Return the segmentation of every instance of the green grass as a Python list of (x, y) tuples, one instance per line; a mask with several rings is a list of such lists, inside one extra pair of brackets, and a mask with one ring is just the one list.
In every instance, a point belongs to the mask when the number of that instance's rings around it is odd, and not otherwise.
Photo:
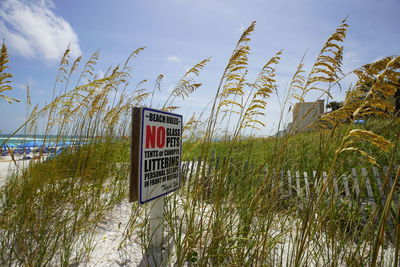
[[(352, 125), (348, 124), (340, 125), (335, 131), (322, 129), (310, 132), (301, 133), (291, 136), (277, 138), (273, 137), (261, 138), (254, 137), (236, 141), (229, 141), (211, 142), (210, 149), (216, 156), (222, 158), (228, 156), (240, 161), (248, 161), (253, 164), (258, 165), (264, 164), (267, 166), (272, 166), (277, 163), (277, 159), (280, 158), (279, 166), (286, 170), (313, 171), (321, 168), (326, 171), (330, 168), (329, 164), (333, 159), (336, 151), (339, 147), (342, 140), (346, 135), (349, 129), (361, 128), (378, 134), (393, 142), (396, 142), (396, 134), (400, 129), (400, 123), (399, 119), (390, 120), (380, 119), (372, 119), (367, 121), (365, 125)], [(377, 158), (377, 163), (381, 166), (389, 166), (391, 160), (393, 156), (395, 162), (400, 162), (400, 154), (398, 151), (395, 155), (391, 155), (382, 151), (378, 148), (365, 141), (361, 141), (357, 146), (369, 154), (373, 155)], [(352, 167), (371, 167), (370, 163), (355, 153), (348, 153), (348, 155), (343, 155), (341, 166), (337, 166), (337, 172), (349, 171)], [(184, 160), (192, 160), (201, 153), (203, 145), (202, 141), (196, 142), (186, 142), (183, 147), (184, 153)], [(323, 159), (322, 165), (321, 167), (321, 158)]]

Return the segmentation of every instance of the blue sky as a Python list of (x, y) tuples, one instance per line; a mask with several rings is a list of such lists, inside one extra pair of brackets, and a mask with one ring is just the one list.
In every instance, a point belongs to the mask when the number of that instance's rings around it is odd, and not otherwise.
[[(159, 73), (163, 74), (162, 91), (154, 101), (162, 105), (165, 98), (187, 69), (203, 59), (211, 57), (211, 61), (201, 73), (199, 80), (204, 85), (185, 102), (175, 103), (182, 107), (178, 112), (187, 117), (194, 113), (199, 114), (214, 95), (223, 70), (242, 31), (253, 21), (257, 21), (256, 29), (252, 36), (249, 66), (249, 77), (251, 82), (265, 62), (279, 50), (283, 49), (282, 59), (277, 70), (278, 92), (282, 95), (288, 82), (303, 54), (307, 51), (305, 68), (309, 69), (324, 42), (346, 16), (350, 25), (345, 43), (343, 67), (344, 72), (386, 56), (400, 54), (400, 21), (398, 17), (400, 10), (400, 0), (372, 0), (345, 1), (341, 0), (288, 0), (274, 1), (250, 0), (246, 1), (230, 0), (91, 0), (80, 1), (76, 0), (37, 0), (33, 1), (13, 0), (0, 0), (0, 38), (6, 41), (10, 54), (9, 71), (13, 73), (12, 84), (15, 90), (8, 95), (25, 101), (25, 85), (30, 84), (33, 103), (43, 104), (50, 99), (59, 60), (69, 43), (74, 57), (81, 55), (86, 59), (96, 50), (100, 50), (100, 61), (97, 69), (100, 74), (110, 66), (120, 64), (136, 48), (146, 46), (145, 50), (133, 63), (132, 87), (143, 79), (149, 79), (150, 89)], [(24, 103), (9, 105), (4, 100), (0, 104), (0, 130), (4, 133), (11, 132), (24, 122), (26, 110)], [(277, 99), (274, 95), (270, 100), (266, 116), (263, 120), (267, 125), (258, 135), (269, 135), (275, 132), (280, 110)], [(334, 89), (334, 100), (343, 100), (345, 92)], [(353, 81), (354, 77), (350, 77), (342, 83), (345, 89)], [(314, 100), (312, 94), (307, 100)]]

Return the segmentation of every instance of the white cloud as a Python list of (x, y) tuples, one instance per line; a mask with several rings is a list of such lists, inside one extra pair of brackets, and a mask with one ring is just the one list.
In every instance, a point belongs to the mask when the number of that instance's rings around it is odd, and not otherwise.
[(167, 59), (167, 61), (171, 62), (180, 63), (181, 60), (180, 59), (178, 56), (168, 56)]
[(69, 44), (71, 55), (75, 57), (80, 55), (81, 52), (78, 41), (78, 37), (68, 22), (53, 12), (54, 4), (52, 1), (40, 0), (33, 1), (15, 0), (4, 0), (0, 5), (0, 36), (5, 39), (11, 50), (25, 57), (39, 58), (48, 62), (59, 61)]
[(344, 59), (343, 61), (350, 64), (356, 64), (360, 62), (360, 56), (358, 52), (354, 51), (351, 51), (344, 53)]

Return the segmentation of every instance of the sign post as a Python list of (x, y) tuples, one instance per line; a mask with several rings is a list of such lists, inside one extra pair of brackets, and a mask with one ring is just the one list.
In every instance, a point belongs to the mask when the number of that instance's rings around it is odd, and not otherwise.
[(150, 246), (148, 258), (148, 262), (150, 266), (163, 266), (163, 235), (164, 233), (163, 216), (164, 200), (165, 196), (162, 196), (153, 201), (150, 211), (149, 217), (150, 231)]
[(153, 255), (149, 255), (149, 263), (156, 266), (160, 266), (162, 262), (162, 247), (164, 227), (163, 226), (163, 215), (164, 199), (165, 195), (177, 190), (180, 185), (180, 173), (182, 145), (181, 143), (182, 125), (183, 119), (181, 115), (171, 113), (150, 108), (143, 107), (141, 108), (134, 108), (132, 114), (132, 136), (131, 159), (131, 172), (129, 198), (131, 202), (137, 201), (142, 204), (152, 201), (150, 212), (150, 250)]

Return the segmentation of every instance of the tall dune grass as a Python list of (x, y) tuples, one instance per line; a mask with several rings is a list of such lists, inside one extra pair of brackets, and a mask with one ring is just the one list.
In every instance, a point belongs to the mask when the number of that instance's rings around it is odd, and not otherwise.
[[(266, 61), (255, 81), (248, 81), (248, 56), (250, 49), (251, 34), (255, 29), (255, 22), (243, 32), (222, 75), (210, 110), (188, 119), (185, 128), (184, 159), (191, 162), (191, 168), (183, 168), (182, 189), (167, 196), (164, 218), (166, 237), (172, 244), (169, 261), (181, 266), (187, 262), (200, 266), (303, 266), (307, 265), (352, 266), (395, 266), (399, 264), (400, 237), (397, 181), (400, 173), (392, 168), (398, 161), (399, 123), (388, 100), (395, 92), (400, 65), (400, 57), (390, 57), (361, 67), (354, 71), (360, 79), (349, 93), (342, 108), (325, 116), (321, 125), (314, 125), (314, 132), (299, 133), (293, 130), (283, 138), (267, 138), (245, 137), (246, 129), (262, 128), (269, 97), (277, 91), (275, 70), (283, 54), (280, 50)], [(81, 58), (71, 61), (68, 49), (62, 58), (53, 90), (53, 101), (42, 108), (34, 107), (24, 124), (16, 132), (26, 128), (28, 133), (35, 133), (37, 122), (45, 119), (45, 136), (56, 135), (60, 141), (67, 135), (79, 136), (85, 144), (68, 149), (55, 159), (34, 163), (21, 173), (12, 175), (1, 189), (0, 215), (0, 264), (5, 265), (28, 266), (69, 266), (87, 261), (95, 245), (92, 241), (97, 226), (113, 208), (127, 198), (129, 166), (129, 140), (122, 138), (130, 133), (130, 113), (132, 107), (156, 101), (162, 75), (158, 76), (153, 91), (145, 91), (140, 85), (132, 90), (129, 62), (141, 53), (142, 47), (132, 53), (124, 64), (109, 70), (103, 77), (96, 77), (95, 67), (99, 56), (97, 52), (80, 68)], [(284, 99), (286, 104), (292, 97), (302, 103), (311, 92), (320, 92), (320, 98), (327, 98), (344, 76), (341, 72), (344, 39), (348, 25), (343, 21), (333, 34), (327, 39), (310, 71), (306, 74), (303, 59), (297, 67)], [(361, 162), (366, 166), (373, 164), (388, 164), (396, 181), (383, 202), (363, 214), (360, 202), (350, 203), (333, 194), (333, 179)], [(280, 172), (294, 168), (317, 171), (309, 197), (289, 196), (280, 184)], [(162, 106), (164, 110), (179, 112), (178, 99), (187, 97), (202, 85), (195, 79), (210, 59), (205, 59), (185, 73)], [(133, 202), (131, 218), (120, 244), (136, 241), (139, 235), (144, 251), (148, 248), (148, 205), (140, 206)], [(358, 118), (365, 118), (369, 121), (360, 129), (351, 122)], [(218, 131), (218, 125), (229, 124), (233, 130), (229, 133)], [(322, 170), (329, 174), (326, 180), (321, 178)], [(222, 142), (213, 142), (214, 137), (221, 137)]]

